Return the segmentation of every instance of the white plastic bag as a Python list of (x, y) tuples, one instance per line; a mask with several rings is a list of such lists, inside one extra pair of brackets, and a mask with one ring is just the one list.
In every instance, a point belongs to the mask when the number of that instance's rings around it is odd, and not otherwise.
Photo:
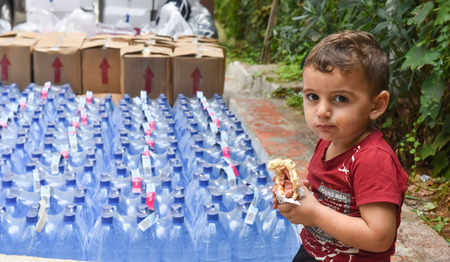
[(89, 38), (97, 34), (96, 20), (94, 12), (84, 11), (79, 8), (73, 11), (73, 12), (66, 16), (55, 26), (54, 31), (63, 32), (82, 32), (86, 33)]
[(49, 11), (41, 8), (32, 8), (27, 10), (27, 22), (16, 25), (13, 29), (20, 31), (31, 31), (41, 33), (49, 33), (54, 32), (54, 27), (60, 20), (59, 18)]
[(159, 35), (172, 36), (170, 37), (176, 38), (183, 35), (193, 35), (193, 32), (190, 26), (180, 13), (174, 2), (170, 2), (161, 7), (159, 14), (159, 20), (155, 29), (155, 33)]

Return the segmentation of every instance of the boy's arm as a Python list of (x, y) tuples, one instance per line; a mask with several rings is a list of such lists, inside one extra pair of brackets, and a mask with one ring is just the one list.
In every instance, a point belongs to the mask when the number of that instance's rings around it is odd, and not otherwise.
[(361, 217), (352, 217), (338, 212), (319, 203), (305, 186), (306, 196), (300, 200), (300, 206), (288, 203), (284, 204), (277, 204), (280, 213), (288, 219), (291, 223), (298, 224), (302, 224), (306, 226), (316, 226), (343, 243), (356, 248), (372, 252), (383, 252), (390, 248), (395, 238), (396, 232), (396, 204), (380, 202), (361, 205), (360, 208)]

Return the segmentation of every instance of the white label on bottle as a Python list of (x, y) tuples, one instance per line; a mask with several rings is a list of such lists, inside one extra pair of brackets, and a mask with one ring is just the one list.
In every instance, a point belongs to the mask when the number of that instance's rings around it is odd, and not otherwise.
[(256, 206), (257, 201), (259, 196), (258, 188), (253, 184), (249, 182), (246, 182), (245, 185), (252, 189), (254, 193), (254, 196), (253, 200), (251, 204), (255, 206)]
[(204, 110), (208, 110), (210, 108), (210, 104), (208, 102), (204, 102), (203, 104), (202, 102), (203, 108)]
[(209, 127), (212, 133), (215, 134), (219, 131), (216, 124), (212, 122), (210, 122), (209, 125)]
[(142, 127), (144, 130), (145, 137), (146, 136), (152, 136), (152, 132), (150, 128), (150, 126), (148, 122), (144, 122), (143, 124), (142, 122)]
[(150, 156), (148, 155), (142, 155), (142, 161), (144, 172), (145, 177), (150, 177), (152, 176), (151, 161)]
[(140, 98), (138, 97), (134, 97), (133, 100), (136, 106), (137, 104), (138, 107), (141, 106), (142, 102)]
[(151, 111), (148, 109), (146, 110), (144, 110), (144, 114), (148, 122), (149, 121), (152, 119), (153, 119)]
[(91, 91), (86, 91), (86, 99), (87, 103), (92, 104), (93, 100), (93, 92)]
[(34, 192), (40, 192), (41, 187), (40, 182), (39, 170), (36, 167), (33, 171), (33, 182)]
[(203, 92), (201, 91), (197, 91), (196, 96), (198, 97), (196, 98), (200, 98), (204, 97)]
[(146, 145), (152, 147), (150, 148), (154, 148), (154, 140), (150, 137), (152, 136), (146, 135), (145, 134), (145, 138), (144, 136), (146, 143)]
[(227, 176), (227, 178), (229, 182), (230, 188), (236, 187), (236, 177), (231, 167), (229, 166), (228, 166), (224, 168), (224, 170)]
[(88, 117), (87, 112), (85, 108), (82, 108), (80, 112), (81, 120), (81, 124), (83, 125), (87, 125), (88, 123)]
[(79, 126), (79, 117), (72, 117), (72, 126), (76, 128), (80, 127)]
[(48, 91), (51, 87), (51, 83), (52, 82), (48, 81), (44, 83), (44, 88), (47, 88)]
[(220, 135), (222, 141), (224, 141), (228, 142), (228, 134), (225, 132), (221, 132)]
[(239, 174), (236, 167), (231, 161), (229, 158), (223, 157), (222, 159), (226, 162), (233, 172), (236, 177), (240, 175)]
[(14, 112), (17, 112), (19, 108), (19, 103), (12, 103), (11, 106), (11, 112), (10, 110), (9, 115), (11, 116), (11, 120), (13, 118), (14, 114)]
[(39, 217), (38, 221), (36, 225), (35, 231), (37, 232), (41, 232), (46, 222), (47, 216), (46, 207), (47, 209), (48, 203), (48, 199), (46, 199), (42, 198), (39, 202), (40, 206), (38, 216)]
[(76, 130), (74, 126), (69, 126), (68, 129), (68, 134), (70, 150), (71, 148), (74, 151), (78, 151), (77, 140), (76, 134)]
[(61, 150), (61, 155), (66, 159), (68, 158), (69, 152), (69, 144), (62, 144), (61, 147), (60, 152)]
[(57, 175), (59, 170), (58, 167), (61, 155), (59, 154), (55, 154), (52, 156), (51, 165), (51, 172), (53, 175)]
[(222, 150), (223, 157), (227, 159), (231, 159), (230, 152), (228, 145), (225, 141), (221, 140), (223, 141), (220, 141), (220, 145)]
[(46, 202), (46, 207), (48, 208), (50, 205), (50, 187), (48, 186), (41, 186), (41, 199), (45, 200)]
[(78, 113), (80, 113), (81, 109), (84, 109), (86, 105), (86, 97), (80, 97), (80, 99), (78, 105)]
[(139, 223), (138, 226), (141, 231), (144, 232), (149, 228), (155, 224), (158, 220), (158, 216), (156, 211), (153, 212)]
[(25, 97), (21, 97), (23, 98), (20, 98), (19, 103), (20, 107), (24, 110), (25, 110), (27, 102), (26, 98)]
[(145, 90), (141, 90), (140, 93), (140, 97), (143, 102), (143, 104), (147, 104), (147, 92)]
[(132, 192), (135, 193), (141, 193), (141, 179), (139, 169), (134, 169), (136, 170), (131, 170), (132, 180)]
[(27, 98), (28, 103), (30, 103), (34, 102), (35, 95), (34, 92), (33, 92), (29, 93), (29, 94)]
[(2, 116), (0, 119), (0, 125), (4, 128), (8, 127), (7, 126), (8, 118), (7, 116)]
[(244, 222), (248, 224), (253, 225), (255, 219), (258, 212), (258, 208), (257, 208), (252, 204), (251, 204), (248, 209), (247, 214), (244, 220)]

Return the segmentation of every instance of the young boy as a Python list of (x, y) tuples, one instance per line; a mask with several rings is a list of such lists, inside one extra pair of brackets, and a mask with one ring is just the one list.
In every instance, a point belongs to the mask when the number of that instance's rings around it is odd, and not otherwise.
[(361, 31), (346, 31), (328, 36), (311, 51), (304, 66), (303, 79), (304, 84), (303, 93), (305, 118), (309, 127), (320, 137), (309, 165), (307, 179), (304, 184), (306, 196), (299, 201), (301, 205), (287, 204), (279, 204), (274, 197), (274, 207), (292, 223), (305, 225), (300, 234), (303, 244), (293, 261), (388, 261), (395, 250), (396, 231), (400, 223), (400, 214), (408, 178), (394, 152), (384, 140), (380, 131), (372, 125), (372, 121), (381, 116), (388, 106), (389, 96), (387, 89), (389, 80), (389, 61), (372, 35)]

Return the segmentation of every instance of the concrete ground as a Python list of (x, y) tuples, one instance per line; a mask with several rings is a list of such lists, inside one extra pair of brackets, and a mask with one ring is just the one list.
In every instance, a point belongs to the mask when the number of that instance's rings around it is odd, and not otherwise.
[[(266, 75), (270, 74), (276, 69), (276, 65), (258, 66), (247, 66), (237, 62), (233, 62), (227, 65), (224, 97), (230, 108), (242, 122), (246, 131), (252, 138), (253, 144), (260, 158), (264, 161), (278, 157), (289, 158), (295, 161), (300, 175), (306, 176), (306, 168), (312, 155), (317, 137), (310, 131), (305, 122), (303, 114), (299, 111), (288, 107), (283, 99), (270, 98), (270, 94), (281, 85), (270, 83), (266, 80)], [(396, 246), (396, 252), (390, 261), (443, 261), (450, 261), (450, 246), (446, 241), (420, 219), (408, 206), (404, 205), (402, 209), (402, 222), (398, 230)], [(300, 86), (302, 83), (289, 83), (290, 87)]]

